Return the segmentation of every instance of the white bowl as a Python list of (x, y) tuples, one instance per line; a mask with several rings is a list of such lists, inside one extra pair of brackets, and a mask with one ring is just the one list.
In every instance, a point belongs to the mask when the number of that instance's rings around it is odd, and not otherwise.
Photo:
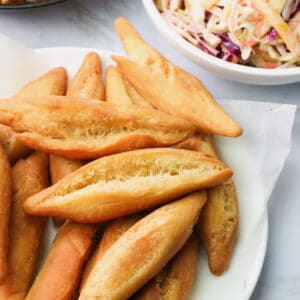
[(199, 49), (188, 42), (172, 29), (163, 18), (157, 9), (153, 1), (151, 0), (143, 0), (144, 7), (150, 18), (157, 29), (173, 46), (193, 61), (212, 72), (222, 76), (230, 80), (251, 84), (264, 85), (277, 85), (291, 83), (300, 82), (300, 67), (285, 69), (267, 69), (244, 66), (224, 61), (224, 60), (214, 57)]

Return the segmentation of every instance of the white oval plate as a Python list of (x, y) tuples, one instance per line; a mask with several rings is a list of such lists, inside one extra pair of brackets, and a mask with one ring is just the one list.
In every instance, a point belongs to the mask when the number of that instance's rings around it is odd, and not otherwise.
[[(191, 297), (192, 300), (200, 299), (209, 300), (244, 300), (249, 299), (254, 288), (260, 273), (265, 255), (268, 229), (267, 215), (265, 207), (265, 202), (262, 191), (262, 187), (255, 167), (254, 158), (249, 154), (245, 145), (241, 139), (217, 138), (217, 145), (220, 150), (224, 161), (230, 165), (235, 172), (234, 179), (237, 189), (239, 199), (240, 215), (240, 223), (238, 235), (233, 257), (229, 269), (220, 277), (213, 276), (208, 269), (206, 256), (203, 250), (201, 251), (200, 260), (197, 277)], [(59, 66), (63, 66), (67, 69), (70, 79), (74, 75), (88, 51), (92, 50), (98, 52), (101, 57), (104, 69), (112, 63), (110, 56), (110, 52), (94, 49), (76, 48), (46, 48), (35, 50), (37, 56), (35, 60), (35, 64), (30, 70), (28, 66), (31, 62), (22, 61), (16, 85), (7, 88), (7, 95), (14, 92), (23, 84), (54, 67)], [(54, 236), (55, 230), (51, 222), (49, 222), (47, 237), (47, 245), (45, 249), (49, 247)], [(12, 80), (7, 80), (7, 82), (12, 82)]]

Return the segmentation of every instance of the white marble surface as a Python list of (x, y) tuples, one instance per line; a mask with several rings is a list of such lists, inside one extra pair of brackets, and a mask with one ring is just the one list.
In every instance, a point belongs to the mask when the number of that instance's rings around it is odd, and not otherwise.
[[(113, 24), (114, 18), (120, 15), (124, 15), (137, 26), (145, 38), (168, 57), (184, 68), (199, 76), (212, 93), (218, 98), (245, 99), (252, 99), (258, 101), (283, 102), (297, 105), (300, 100), (300, 83), (291, 85), (272, 87), (260, 87), (234, 83), (215, 76), (196, 66), (177, 53), (164, 39), (160, 38), (145, 13), (140, 0), (70, 0), (65, 3), (55, 6), (28, 11), (16, 12), (0, 12), (0, 31), (5, 34), (31, 47), (74, 46), (102, 48), (120, 52), (122, 47), (113, 31)], [(300, 223), (300, 184), (298, 183), (300, 176), (300, 115), (297, 111), (294, 125), (291, 154), (272, 194), (269, 206), (269, 217), (270, 231), (267, 254), (262, 273), (252, 297), (253, 300), (295, 300), (300, 299), (300, 237), (299, 233)]]

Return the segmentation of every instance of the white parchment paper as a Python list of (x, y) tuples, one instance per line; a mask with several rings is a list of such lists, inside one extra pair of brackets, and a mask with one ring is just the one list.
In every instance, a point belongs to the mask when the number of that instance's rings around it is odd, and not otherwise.
[[(259, 174), (263, 189), (265, 201), (268, 201), (277, 179), (283, 168), (290, 151), (291, 143), (291, 134), (293, 126), (296, 109), (295, 105), (272, 103), (233, 100), (229, 101), (224, 100), (220, 102), (242, 126), (244, 130), (244, 134), (238, 140), (244, 143), (255, 162), (254, 162)], [(287, 99), (282, 100), (286, 102)]]
[[(236, 139), (217, 137), (217, 144), (223, 159), (235, 171), (234, 180), (236, 184), (239, 199), (240, 213), (240, 224), (238, 237), (233, 258), (228, 271), (222, 277), (215, 277), (209, 271), (206, 263), (201, 262), (193, 294), (191, 299), (228, 300), (235, 300), (248, 299), (255, 285), (261, 269), (265, 253), (267, 238), (267, 202), (288, 155), (290, 150), (290, 140), (296, 107), (292, 105), (246, 101), (242, 99), (236, 100), (220, 100), (221, 105), (240, 123), (244, 130), (243, 136)], [(67, 69), (70, 77), (75, 73), (89, 49), (71, 48), (55, 48), (32, 50), (0, 34), (0, 98), (7, 98), (13, 95), (24, 84), (54, 67), (63, 66)], [(97, 50), (101, 56), (104, 68), (112, 63), (108, 52)], [(48, 245), (55, 233), (54, 229), (50, 227)], [(205, 261), (206, 257), (202, 251), (200, 261)]]

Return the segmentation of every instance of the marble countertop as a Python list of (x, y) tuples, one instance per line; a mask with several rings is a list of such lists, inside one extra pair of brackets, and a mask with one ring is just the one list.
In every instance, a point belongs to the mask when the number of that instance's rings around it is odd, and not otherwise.
[[(60, 5), (19, 12), (1, 12), (0, 17), (0, 31), (5, 34), (33, 48), (59, 46), (75, 46), (108, 49), (118, 52), (122, 51), (120, 43), (113, 31), (113, 24), (115, 17), (122, 15), (128, 18), (136, 26), (146, 39), (169, 58), (199, 77), (213, 94), (217, 98), (240, 99), (246, 99), (258, 101), (283, 102), (297, 105), (300, 100), (300, 83), (291, 85), (272, 87), (262, 87), (235, 83), (220, 78), (195, 65), (183, 57), (168, 44), (166, 40), (160, 38), (144, 11), (140, 0), (70, 0)], [(284, 169), (274, 189), (269, 206), (269, 224), (270, 229), (267, 253), (262, 273), (251, 299), (260, 300), (293, 300), (300, 299), (300, 237), (299, 233), (300, 223), (300, 185), (298, 181), (300, 177), (300, 118), (299, 111), (297, 111), (294, 126), (291, 152)]]

